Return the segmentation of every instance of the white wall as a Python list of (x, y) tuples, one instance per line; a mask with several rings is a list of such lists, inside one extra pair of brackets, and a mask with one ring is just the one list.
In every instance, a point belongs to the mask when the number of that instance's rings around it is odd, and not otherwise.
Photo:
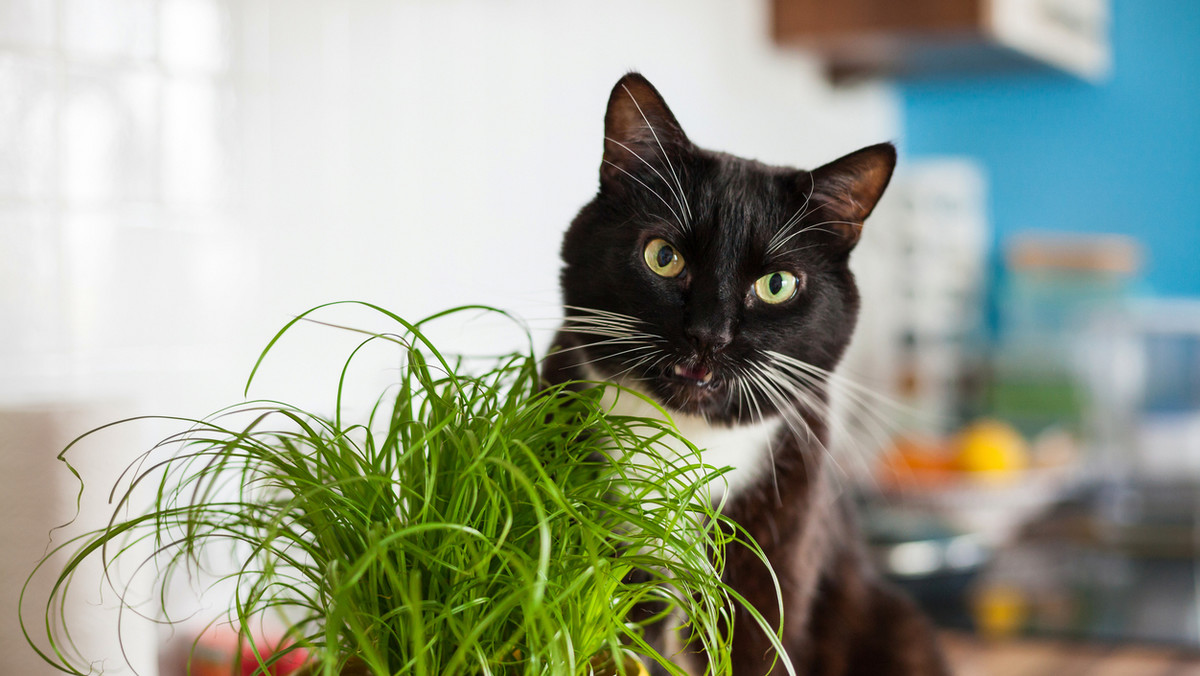
[[(605, 3), (447, 0), (0, 0), (0, 407), (21, 408), (35, 402), (66, 410), (70, 400), (123, 401), (129, 413), (202, 414), (234, 400), (257, 352), (284, 320), (314, 304), (337, 299), (371, 300), (412, 318), (456, 304), (487, 302), (528, 316), (544, 346), (556, 318), (558, 253), (562, 231), (596, 188), (604, 107), (611, 84), (628, 69), (639, 69), (658, 86), (695, 142), (770, 162), (810, 166), (898, 134), (897, 103), (884, 86), (831, 90), (813, 60), (770, 44), (766, 0), (615, 0)], [(263, 386), (252, 391), (317, 406), (328, 405), (329, 366), (343, 356), (323, 332), (306, 328), (269, 366)], [(18, 439), (72, 437), (87, 423), (57, 415), (59, 429), (35, 436), (0, 425), (0, 454), (48, 454), (59, 448), (29, 446)], [(0, 489), (32, 502), (44, 498), (46, 463), (28, 463), (39, 475), (7, 475)], [(30, 554), (0, 551), (4, 591), (21, 578)], [(490, 332), (470, 326), (454, 343), (498, 350)], [(87, 451), (120, 463), (134, 449), (97, 445)], [(0, 645), (16, 640), (8, 624), (0, 624)]]
[[(766, 2), (713, 0), (583, 3), (505, 2), (418, 2), (283, 0), (271, 4), (270, 82), (271, 164), (263, 255), (263, 308), (278, 319), (318, 301), (342, 298), (371, 299), (413, 318), (451, 305), (479, 302), (513, 309), (534, 320), (556, 316), (560, 237), (574, 213), (594, 194), (599, 164), (604, 106), (613, 83), (627, 70), (639, 69), (659, 87), (690, 136), (699, 144), (773, 162), (810, 166), (870, 143), (897, 137), (897, 111), (891, 92), (877, 85), (836, 92), (824, 82), (815, 62), (799, 54), (780, 50), (770, 43)], [(552, 323), (534, 321), (544, 344)]]
[(625, 70), (639, 69), (658, 85), (695, 142), (772, 162), (811, 166), (868, 143), (897, 137), (897, 107), (891, 92), (880, 85), (833, 91), (811, 59), (770, 44), (766, 2), (707, 0), (586, 3), (358, 0), (63, 0), (0, 0), (0, 117), (0, 170), (0, 314), (8, 320), (0, 339), (0, 402), (152, 393), (160, 406), (185, 397), (198, 405), (227, 402), (270, 332), (294, 313), (323, 301), (349, 298), (376, 301), (411, 318), (458, 303), (489, 302), (546, 321), (556, 315), (558, 251), (562, 230), (596, 187), (603, 110), (609, 88)]

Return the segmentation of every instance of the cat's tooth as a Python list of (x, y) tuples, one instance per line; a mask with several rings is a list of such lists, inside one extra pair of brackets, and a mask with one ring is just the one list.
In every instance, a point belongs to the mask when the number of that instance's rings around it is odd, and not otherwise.
[[(676, 375), (705, 384), (711, 382), (713, 375), (713, 371), (706, 369), (690, 369), (676, 364), (673, 370)], [(697, 373), (703, 370), (703, 376), (697, 378)]]

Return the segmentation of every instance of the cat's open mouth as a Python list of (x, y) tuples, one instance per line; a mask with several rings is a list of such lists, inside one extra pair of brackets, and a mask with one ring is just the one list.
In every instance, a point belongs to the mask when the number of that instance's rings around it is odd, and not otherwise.
[(711, 368), (699, 364), (675, 365), (662, 384), (665, 388), (664, 404), (671, 409), (690, 414), (716, 414), (724, 406), (723, 381), (715, 375)]
[(675, 376), (682, 379), (698, 385), (707, 385), (711, 383), (713, 378), (713, 372), (708, 368), (701, 366), (691, 366), (675, 365), (674, 370)]

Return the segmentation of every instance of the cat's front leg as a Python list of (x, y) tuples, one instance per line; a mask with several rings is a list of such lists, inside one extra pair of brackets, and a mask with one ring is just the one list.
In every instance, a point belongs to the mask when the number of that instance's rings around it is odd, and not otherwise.
[[(837, 532), (842, 524), (841, 516), (817, 470), (802, 475), (802, 482), (789, 475), (785, 469), (778, 477), (779, 486), (744, 492), (729, 508), (729, 514), (743, 529), (742, 537), (749, 537), (757, 547), (741, 542), (731, 543), (725, 550), (724, 579), (744, 600), (737, 606), (731, 642), (731, 673), (738, 676), (772, 676), (788, 673), (786, 661), (801, 675), (810, 657), (810, 624), (815, 600), (820, 592), (821, 581), (836, 553)], [(751, 613), (749, 607), (755, 609), (762, 623)]]
[[(729, 665), (726, 670), (716, 671), (714, 666), (721, 662), (710, 658), (696, 640), (684, 640), (686, 648), (668, 653), (693, 676), (708, 674), (715, 676), (777, 676), (789, 673), (784, 660), (792, 661), (800, 674), (796, 659), (804, 643), (798, 637), (804, 633), (799, 629), (807, 623), (807, 612), (803, 605), (788, 602), (789, 597), (777, 593), (773, 575), (759, 557), (749, 549), (739, 545), (727, 550), (725, 582), (747, 603), (735, 602), (732, 636), (728, 635)], [(785, 631), (781, 637), (779, 632), (781, 599), (784, 599)], [(653, 636), (662, 640), (669, 635), (661, 625), (653, 630)], [(794, 588), (794, 580), (780, 580), (780, 588)], [(659, 668), (650, 670), (653, 676), (665, 676), (667, 672)], [(762, 622), (748, 609), (754, 607)], [(779, 652), (777, 645), (783, 645), (785, 654)], [(669, 648), (668, 642), (658, 644)], [(648, 628), (647, 639), (652, 634)]]
[[(726, 557), (726, 581), (744, 600), (736, 603), (730, 655), (731, 673), (740, 676), (775, 676), (788, 673), (784, 661), (791, 661), (795, 664), (803, 645), (802, 639), (809, 620), (809, 603), (800, 596), (808, 597), (812, 594), (804, 591), (806, 587), (815, 587), (815, 580), (809, 584), (803, 578), (806, 571), (798, 570), (795, 556), (778, 546), (763, 548), (770, 563), (770, 570), (754, 551), (742, 544), (728, 548)], [(777, 648), (781, 646), (786, 651), (783, 655)], [(751, 607), (761, 619), (755, 617)], [(780, 633), (781, 617), (783, 629)]]

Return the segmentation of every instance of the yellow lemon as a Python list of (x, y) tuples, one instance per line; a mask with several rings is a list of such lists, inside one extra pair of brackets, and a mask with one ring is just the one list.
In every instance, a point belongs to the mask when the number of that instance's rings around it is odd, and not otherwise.
[(955, 463), (958, 469), (970, 472), (995, 473), (1007, 473), (1025, 469), (1029, 463), (1028, 445), (1020, 433), (1007, 423), (997, 420), (984, 419), (971, 424), (960, 433)]

